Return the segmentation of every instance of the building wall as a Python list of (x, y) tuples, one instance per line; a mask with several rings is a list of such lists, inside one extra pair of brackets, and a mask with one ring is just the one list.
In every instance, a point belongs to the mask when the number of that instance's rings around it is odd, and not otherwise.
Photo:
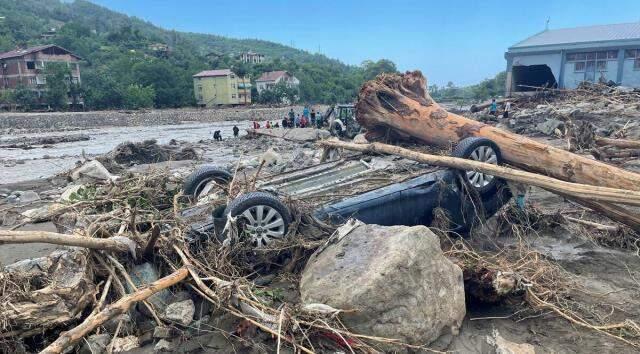
[[(566, 62), (564, 65), (564, 74), (561, 88), (574, 89), (587, 78), (584, 71), (575, 71), (575, 62)], [(596, 83), (602, 75), (606, 81), (610, 80), (615, 82), (617, 81), (618, 65), (618, 59), (613, 60), (607, 60), (607, 65), (606, 69), (596, 69), (595, 78)]]
[(562, 57), (561, 53), (551, 53), (547, 54), (534, 55), (518, 56), (513, 57), (513, 66), (520, 65), (528, 66), (531, 65), (538, 65), (543, 64), (549, 66), (553, 74), (558, 82), (560, 78), (561, 64)]
[(256, 86), (258, 93), (260, 93), (265, 90), (270, 89), (271, 89), (277, 84), (283, 81), (285, 81), (290, 87), (294, 87), (299, 85), (299, 81), (296, 77), (292, 76), (282, 76), (277, 79), (278, 80), (272, 81), (262, 81), (256, 82)]
[(537, 54), (528, 55), (530, 54), (519, 55), (515, 55), (508, 58), (506, 84), (506, 95), (510, 95), (515, 89), (513, 81), (513, 73), (512, 71), (514, 66), (547, 65), (558, 82), (559, 82), (560, 78), (562, 63), (562, 56), (560, 52), (555, 53)]
[(209, 107), (220, 105), (226, 105), (245, 104), (245, 94), (247, 104), (251, 103), (250, 85), (247, 86), (250, 88), (239, 88), (238, 84), (243, 82), (234, 75), (232, 76), (224, 76), (212, 77), (194, 78), (194, 90), (196, 97), (197, 104)]
[[(74, 82), (81, 83), (80, 69), (78, 59), (68, 54), (62, 55), (49, 55), (39, 52), (20, 57), (8, 59), (0, 61), (0, 89), (14, 89), (20, 86), (25, 86), (37, 90), (44, 89), (44, 85), (46, 72), (46, 66), (48, 63), (57, 62), (67, 63), (71, 70), (71, 78)], [(35, 67), (31, 69), (29, 67), (29, 62), (33, 62)], [(6, 64), (6, 68), (2, 68), (2, 64)]]
[(624, 59), (622, 67), (622, 76), (621, 85), (625, 86), (636, 87), (640, 87), (640, 70), (634, 68), (634, 59)]
[[(635, 60), (640, 60), (640, 44), (636, 41), (628, 43), (594, 45), (588, 46), (584, 44), (578, 45), (569, 44), (563, 48), (556, 46), (551, 50), (536, 49), (532, 48), (520, 49), (516, 52), (507, 52), (505, 56), (507, 60), (507, 95), (512, 91), (512, 68), (518, 63), (523, 65), (542, 64), (549, 65), (555, 77), (557, 71), (556, 67), (548, 64), (552, 61), (556, 62), (559, 55), (562, 69), (560, 77), (556, 76), (560, 87), (572, 89), (577, 87), (580, 82), (590, 79), (597, 82), (602, 75), (605, 80), (615, 82), (624, 86), (640, 87), (640, 65), (634, 65)], [(576, 61), (582, 61), (582, 59), (576, 59), (575, 55), (579, 53), (594, 53), (605, 52), (618, 53), (615, 57), (608, 54), (605, 59), (599, 56), (594, 59), (584, 59), (585, 63), (589, 61), (596, 61), (595, 73), (587, 75), (586, 71), (576, 67)], [(624, 55), (629, 50), (636, 50), (637, 54), (635, 58)], [(600, 67), (599, 61), (606, 61), (606, 68)]]

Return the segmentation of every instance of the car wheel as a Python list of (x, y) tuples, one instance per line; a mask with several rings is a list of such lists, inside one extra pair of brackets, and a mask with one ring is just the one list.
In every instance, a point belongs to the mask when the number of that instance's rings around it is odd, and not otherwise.
[[(452, 156), (462, 158), (498, 165), (502, 163), (501, 153), (499, 148), (494, 142), (489, 139), (480, 137), (472, 137), (461, 140), (454, 150)], [(482, 196), (495, 193), (497, 187), (501, 184), (501, 180), (493, 176), (477, 171), (463, 171), (461, 174), (462, 178)]]
[(215, 186), (226, 186), (232, 180), (233, 176), (226, 170), (213, 166), (202, 166), (197, 169), (184, 180), (183, 188), (184, 194), (191, 197), (196, 201), (207, 195)]
[(257, 248), (265, 247), (269, 245), (274, 241), (284, 238), (292, 219), (288, 207), (283, 204), (278, 198), (268, 193), (262, 192), (250, 192), (241, 195), (229, 203), (229, 204), (224, 214), (240, 219), (244, 234), (249, 237), (252, 245)]
[(336, 123), (334, 123), (331, 130), (333, 136), (341, 137), (343, 134), (342, 127), (340, 124)]

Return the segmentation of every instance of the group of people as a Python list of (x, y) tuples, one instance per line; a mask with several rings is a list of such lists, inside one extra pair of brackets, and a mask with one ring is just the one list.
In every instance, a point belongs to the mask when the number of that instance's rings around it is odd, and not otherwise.
[(309, 106), (304, 106), (303, 110), (300, 114), (296, 114), (293, 108), (291, 108), (287, 115), (279, 122), (268, 121), (264, 122), (264, 127), (259, 121), (253, 121), (253, 129), (257, 129), (264, 128), (268, 129), (277, 128), (310, 128), (314, 127), (321, 128), (325, 125), (323, 114), (317, 111), (313, 108), (310, 109)]
[(318, 112), (313, 108), (309, 109), (309, 106), (304, 106), (302, 113), (297, 116), (292, 107), (288, 113), (288, 116), (282, 119), (282, 128), (301, 128), (314, 127), (321, 128), (324, 124), (324, 119), (322, 113)]
[[(213, 132), (212, 137), (215, 141), (221, 141), (223, 140), (221, 132), (221, 130), (217, 130)], [(239, 137), (239, 134), (240, 130), (237, 125), (234, 125), (232, 129), (233, 130), (233, 134), (235, 138)]]
[[(296, 115), (292, 107), (288, 113), (288, 116), (284, 117), (281, 122), (268, 120), (262, 124), (256, 120), (252, 121), (253, 129), (267, 128), (265, 129), (280, 128), (306, 128), (313, 127), (322, 128), (325, 123), (322, 113), (318, 112), (313, 108), (310, 109), (309, 106), (304, 106), (303, 111), (299, 114)], [(222, 135), (220, 130), (216, 130), (212, 134), (213, 139), (217, 141), (222, 141)], [(235, 124), (233, 127), (233, 134), (236, 139), (239, 135), (240, 129)]]

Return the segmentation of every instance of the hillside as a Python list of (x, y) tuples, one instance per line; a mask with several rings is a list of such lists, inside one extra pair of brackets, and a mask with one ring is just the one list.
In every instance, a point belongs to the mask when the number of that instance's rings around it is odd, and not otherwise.
[[(57, 0), (0, 0), (0, 29), (0, 51), (40, 44), (54, 43), (67, 48), (85, 59), (82, 68), (83, 82), (82, 86), (88, 107), (96, 109), (119, 108), (127, 106), (130, 101), (145, 93), (144, 88), (152, 88), (153, 102), (156, 107), (179, 107), (195, 104), (191, 76), (198, 71), (214, 68), (231, 68), (241, 75), (246, 74), (254, 79), (264, 71), (275, 70), (288, 70), (301, 80), (300, 95), (302, 101), (324, 103), (345, 102), (353, 100), (361, 83), (381, 71), (395, 71), (395, 65), (388, 61), (370, 62), (363, 67), (350, 66), (322, 55), (313, 54), (277, 43), (259, 40), (241, 40), (206, 34), (188, 33), (166, 30), (148, 22), (113, 11), (84, 0), (65, 2)], [(265, 54), (268, 59), (266, 63), (255, 65), (245, 65), (236, 60), (236, 55), (249, 49)], [(168, 55), (154, 51), (149, 46), (156, 43), (169, 45), (170, 51)], [(42, 39), (41, 34), (52, 28), (57, 28), (56, 34), (51, 38)]]

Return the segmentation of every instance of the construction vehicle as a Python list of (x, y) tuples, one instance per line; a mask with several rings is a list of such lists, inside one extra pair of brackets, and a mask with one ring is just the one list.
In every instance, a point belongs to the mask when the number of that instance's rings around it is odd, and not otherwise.
[(353, 104), (337, 104), (337, 105), (329, 107), (324, 116), (329, 125), (330, 132), (334, 136), (352, 138), (356, 136), (360, 132), (361, 128), (356, 120), (355, 107)]

